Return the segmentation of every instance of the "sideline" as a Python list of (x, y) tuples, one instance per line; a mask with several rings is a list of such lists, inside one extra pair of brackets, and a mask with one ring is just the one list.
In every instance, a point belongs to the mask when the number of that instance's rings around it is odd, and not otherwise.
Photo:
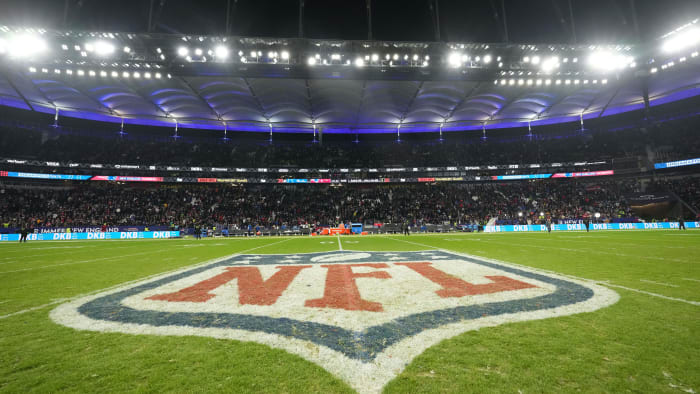
[(118, 284), (110, 287), (101, 289), (67, 298), (57, 299), (49, 303), (14, 312), (4, 315), (0, 315), (0, 320), (41, 309), (63, 302), (70, 301), (102, 292), (107, 291), (134, 283), (170, 273), (180, 271), (186, 268), (201, 266), (209, 264), (213, 261), (229, 258), (233, 256), (244, 254), (261, 248), (270, 246), (289, 241), (291, 239), (285, 239), (279, 241), (237, 252), (231, 255), (220, 257), (190, 266), (183, 266), (176, 269), (158, 273)]

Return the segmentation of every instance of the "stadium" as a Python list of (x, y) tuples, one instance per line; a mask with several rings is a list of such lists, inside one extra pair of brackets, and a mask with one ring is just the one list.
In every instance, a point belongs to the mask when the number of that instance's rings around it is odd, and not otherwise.
[(700, 74), (700, 5), (697, 1), (607, 0), (372, 1), (164, 0), (107, 2), (95, 0), (7, 0), (0, 7), (0, 392), (358, 392), (641, 392), (696, 393), (700, 388)]

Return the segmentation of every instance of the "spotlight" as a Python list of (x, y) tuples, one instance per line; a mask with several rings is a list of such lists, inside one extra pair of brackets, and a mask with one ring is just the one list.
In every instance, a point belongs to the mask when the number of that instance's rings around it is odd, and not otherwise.
[(394, 54), (393, 56), (393, 60), (395, 60), (395, 61), (399, 59), (399, 55), (398, 54)]
[(227, 59), (229, 55), (229, 51), (227, 47), (226, 47), (222, 45), (216, 47), (215, 52), (217, 58), (222, 60)]
[(282, 51), (281, 54), (281, 58), (284, 60), (288, 60), (289, 58), (289, 52), (287, 51)]
[(146, 79), (150, 79), (151, 77), (151, 73), (147, 72), (144, 74), (144, 76)]
[(127, 53), (127, 54), (131, 52), (131, 48), (127, 46), (126, 45), (123, 49), (124, 52)]
[(184, 57), (188, 55), (189, 51), (186, 47), (182, 46), (184, 47), (179, 47), (177, 52), (180, 57)]
[(103, 70), (101, 71), (100, 72), (100, 76), (103, 77), (107, 77), (107, 72)]
[(123, 77), (125, 78), (129, 78), (130, 74), (128, 72), (124, 71), (122, 74)]
[(141, 76), (139, 72), (134, 72), (133, 75), (134, 78), (139, 79)]
[(485, 64), (489, 64), (492, 60), (492, 59), (491, 55), (486, 55), (483, 57), (483, 61)]
[(97, 76), (96, 75), (95, 71), (91, 70), (88, 72), (89, 76), (93, 77)]
[(155, 76), (156, 79), (161, 79), (162, 75), (160, 73), (156, 73)]
[(34, 73), (38, 72), (36, 71), (38, 70), (34, 67), (29, 67), (29, 72)]
[(332, 54), (331, 56), (331, 60), (340, 60), (341, 56), (338, 54)]
[(417, 61), (419, 60), (419, 56), (416, 54), (414, 54), (412, 58), (414, 60), (412, 61)]
[(380, 59), (379, 58), (378, 54), (372, 54), (371, 56), (371, 60), (372, 62), (376, 62)]
[(309, 57), (308, 62), (308, 64), (312, 66), (316, 64), (317, 61), (316, 58), (312, 57)]
[(257, 57), (257, 53), (255, 51), (251, 51), (250, 53), (250, 57), (252, 58)]
[(114, 71), (111, 72), (111, 77), (116, 78), (119, 76), (118, 72)]
[(385, 58), (387, 61), (391, 59), (391, 57), (388, 53), (387, 55), (386, 53)]
[(535, 65), (537, 65), (539, 64), (541, 60), (539, 56), (533, 56), (531, 60), (531, 63)]
[(365, 64), (363, 59), (358, 57), (355, 61), (355, 66), (360, 67), (364, 67)]
[(195, 55), (198, 56), (202, 56), (203, 52), (201, 48), (196, 48), (195, 51)]
[(83, 70), (78, 70), (77, 73), (78, 76), (84, 76), (85, 74)]

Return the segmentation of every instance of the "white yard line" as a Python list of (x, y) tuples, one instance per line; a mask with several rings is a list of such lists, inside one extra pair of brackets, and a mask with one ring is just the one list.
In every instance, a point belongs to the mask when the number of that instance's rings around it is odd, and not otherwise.
[(700, 282), (700, 280), (691, 278), (683, 278), (681, 279), (687, 281)]
[(677, 288), (681, 286), (666, 283), (653, 281), (644, 279), (640, 279), (641, 282), (649, 283), (659, 285), (670, 287), (674, 287)]
[[(700, 302), (682, 299), (681, 298), (671, 297), (641, 290), (613, 284), (607, 281), (598, 281), (557, 272), (549, 270), (532, 267), (510, 262), (507, 263), (510, 264), (537, 270), (549, 273), (563, 276), (579, 280), (590, 282), (601, 285), (619, 288), (643, 294), (668, 300), (676, 301), (698, 306), (700, 306)], [(390, 238), (398, 241), (427, 247), (436, 248), (433, 246), (404, 240), (396, 238)], [(488, 258), (484, 256), (474, 256)]]
[(337, 237), (338, 243), (339, 251), (343, 251), (343, 249), (341, 241), (339, 234)]
[[(157, 250), (123, 255), (98, 259), (83, 260), (75, 262), (66, 263), (49, 265), (15, 270), (7, 271), (0, 272), (0, 276), (2, 274), (30, 271), (40, 269), (79, 264), (83, 264), (95, 262), (100, 261), (106, 261), (135, 256), (142, 255), (158, 253), (162, 253), (162, 249)], [(283, 240), (269, 244), (264, 245), (256, 248), (248, 249), (251, 250), (255, 250), (261, 247), (275, 244), (288, 241), (294, 238), (288, 238)], [(184, 246), (183, 244), (178, 246)]]
[(687, 300), (679, 298), (671, 297), (655, 293), (645, 291), (624, 286), (612, 284), (608, 282), (597, 282), (599, 284), (623, 289), (660, 298), (668, 300), (671, 300), (685, 303), (697, 306), (700, 306), (700, 302)]
[[(106, 291), (130, 284), (146, 280), (155, 277), (165, 275), (171, 272), (177, 272), (189, 267), (186, 266), (172, 270), (158, 273), (141, 278), (125, 282), (106, 288), (97, 290), (90, 292), (77, 295), (69, 298), (61, 299), (57, 299), (49, 303), (15, 312), (5, 315), (0, 315), (0, 320), (10, 317), (41, 309), (66, 301), (71, 301), (80, 298)], [(202, 263), (196, 264), (190, 267), (202, 266), (208, 264), (212, 261), (243, 254), (265, 247), (270, 246), (291, 240), (292, 238), (286, 239), (237, 252), (229, 256), (219, 257)]]

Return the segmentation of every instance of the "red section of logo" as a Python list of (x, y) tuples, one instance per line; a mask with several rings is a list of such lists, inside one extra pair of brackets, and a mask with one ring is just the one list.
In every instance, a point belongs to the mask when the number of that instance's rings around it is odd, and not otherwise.
[(378, 271), (366, 273), (353, 273), (352, 267), (390, 268), (387, 264), (381, 263), (369, 263), (367, 264), (352, 264), (322, 265), (322, 267), (328, 269), (325, 286), (324, 297), (319, 299), (307, 300), (304, 305), (308, 307), (331, 308), (358, 311), (363, 311), (382, 312), (383, 310), (381, 303), (369, 301), (362, 299), (356, 284), (356, 278), (368, 278), (387, 279), (392, 277), (386, 271)]
[(469, 295), (474, 295), (487, 294), (505, 291), (517, 290), (536, 287), (534, 285), (516, 280), (503, 276), (485, 276), (494, 283), (475, 285), (467, 282), (455, 277), (435, 268), (428, 262), (417, 262), (415, 263), (396, 263), (396, 265), (405, 266), (411, 269), (435, 283), (443, 287), (435, 293), (442, 298), (457, 297), (461, 297)]
[(6, 177), (8, 176), (8, 172), (6, 171), (0, 171), (0, 176), (2, 177)]
[(205, 302), (216, 296), (209, 292), (237, 278), (238, 280), (239, 304), (244, 305), (273, 305), (302, 269), (312, 267), (308, 266), (285, 266), (275, 267), (280, 270), (267, 280), (263, 281), (259, 269), (255, 267), (232, 267), (226, 268), (226, 272), (174, 293), (155, 295), (146, 299), (174, 302)]

